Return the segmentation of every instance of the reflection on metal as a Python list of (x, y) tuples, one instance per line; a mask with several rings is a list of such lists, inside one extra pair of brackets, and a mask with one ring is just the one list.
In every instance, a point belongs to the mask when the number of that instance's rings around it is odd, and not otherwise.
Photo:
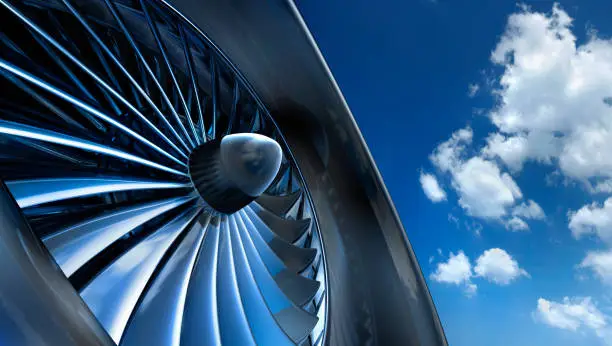
[(62, 200), (106, 193), (132, 190), (155, 189), (166, 189), (187, 188), (191, 185), (172, 182), (161, 182), (141, 180), (131, 180), (112, 178), (54, 178), (50, 179), (35, 179), (11, 181), (6, 183), (9, 187), (12, 194), (21, 208), (25, 208)]
[[(34, 262), (46, 276), (50, 265), (55, 280), (29, 280), (14, 273), (23, 267), (22, 276), (35, 277), (23, 256), (3, 259), (2, 265), (22, 261), (0, 275), (0, 299), (17, 297), (8, 275), (18, 277), (22, 296), (0, 309), (0, 334), (12, 344), (106, 345), (202, 345), (235, 344), (307, 345), (322, 340), (327, 318), (320, 294), (328, 289), (323, 249), (309, 247), (322, 241), (314, 223), (306, 184), (294, 175), (298, 166), (272, 117), (237, 70), (207, 38), (164, 1), (73, 0), (27, 1), (0, 0), (0, 17), (6, 24), (0, 36), (0, 178), (6, 181), (13, 198), (11, 213), (26, 216), (21, 221), (44, 255)], [(259, 196), (279, 208), (252, 205), (262, 216), (244, 211)], [(39, 304), (47, 316), (35, 315)], [(45, 320), (56, 313), (59, 318), (50, 322)], [(285, 192), (301, 198), (285, 198)]]
[(178, 216), (124, 254), (111, 265), (102, 272), (89, 284), (82, 290), (81, 295), (92, 311), (108, 332), (115, 342), (119, 343), (133, 309), (134, 309), (148, 281), (166, 252), (177, 237), (192, 221), (200, 213), (196, 207)]
[(45, 244), (67, 276), (73, 275), (77, 270), (111, 244), (129, 232), (149, 221), (189, 201), (191, 197), (181, 197), (160, 202), (156, 202), (132, 208), (93, 219), (89, 219), (72, 227), (62, 230), (44, 239)]
[(151, 148), (155, 150), (179, 164), (184, 165), (184, 163), (157, 146), (134, 131), (82, 101), (75, 98), (65, 92), (54, 87), (34, 76), (0, 59), (0, 68), (1, 68), (33, 84), (69, 102), (100, 119), (111, 124), (127, 134), (135, 138)]
[(52, 342), (59, 345), (88, 345), (111, 346), (113, 343), (55, 264), (47, 251), (36, 237), (19, 211), (17, 204), (11, 197), (5, 185), (0, 180), (0, 262), (3, 268), (0, 283), (0, 333), (2, 343), (8, 345), (40, 345)]
[(186, 174), (182, 172), (123, 151), (119, 150), (82, 139), (51, 131), (33, 127), (26, 125), (0, 120), (0, 133), (12, 136), (32, 139), (53, 144), (61, 145), (107, 155), (141, 164), (153, 168), (179, 175), (186, 176)]
[(221, 141), (220, 148), (220, 156), (221, 162), (224, 172), (233, 183), (244, 193), (252, 197), (258, 197), (266, 190), (279, 170), (282, 157), (282, 150), (279, 144), (275, 141), (265, 136), (256, 134), (234, 134), (223, 137)]
[(250, 0), (223, 1), (169, 0), (130, 1), (110, 0), (0, 0), (0, 18), (4, 23), (0, 40), (0, 179), (9, 182), (0, 191), (0, 264), (6, 269), (0, 273), (0, 343), (78, 345), (305, 345), (310, 346), (367, 344), (421, 346), (447, 345), (417, 262), (380, 177), (339, 90), (291, 1), (271, 2), (265, 6)]
[[(217, 246), (219, 235), (219, 226), (197, 222), (190, 231), (180, 242), (157, 276), (153, 280), (146, 298), (142, 299), (122, 338), (122, 345), (219, 345), (216, 296), (215, 291)], [(213, 262), (207, 267), (208, 271), (203, 274), (200, 263), (208, 260)]]
[[(76, 9), (72, 6), (68, 0), (62, 0), (67, 9), (75, 16), (86, 30), (90, 36), (94, 39), (97, 45), (92, 47), (103, 64), (105, 72), (109, 74), (109, 69), (104, 60), (104, 57), (99, 54), (99, 49), (101, 49), (106, 53), (125, 76), (131, 84), (147, 102), (159, 116), (167, 127), (185, 148), (188, 148), (176, 131), (170, 124), (166, 118), (155, 104), (130, 73), (110, 49), (94, 31)], [(124, 98), (115, 92), (110, 88), (107, 89), (115, 96), (140, 118), (170, 145), (177, 151), (186, 157), (186, 155), (148, 119), (143, 115), (130, 103)], [(116, 78), (111, 76), (112, 79), (116, 82)], [(140, 104), (138, 98), (135, 103)], [(101, 82), (101, 85), (106, 85)]]
[(311, 216), (321, 233), (326, 266), (329, 272), (328, 290), (320, 296), (324, 303), (318, 310), (318, 314), (330, 313), (327, 328), (319, 324), (312, 333), (322, 338), (314, 338), (313, 344), (347, 345), (364, 344), (395, 345), (447, 345), (443, 330), (418, 263), (399, 218), (374, 162), (345, 101), (324, 60), (293, 1), (279, 1), (265, 4), (250, 0), (221, 1), (166, 0), (211, 38), (240, 71), (273, 116), (290, 148), (290, 155), (299, 165), (296, 175), (304, 180), (309, 188), (305, 193), (315, 209)]
[(191, 179), (195, 186), (206, 203), (215, 211), (225, 214), (231, 214), (241, 209), (250, 203), (267, 189), (277, 175), (282, 159), (282, 149), (277, 142), (265, 136), (252, 133), (227, 134), (220, 140), (210, 141), (195, 149), (191, 155), (189, 167)]

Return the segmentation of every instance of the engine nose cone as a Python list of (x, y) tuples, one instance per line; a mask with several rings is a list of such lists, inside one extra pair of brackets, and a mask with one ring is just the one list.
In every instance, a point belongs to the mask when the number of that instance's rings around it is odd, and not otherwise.
[(189, 159), (189, 169), (192, 181), (203, 199), (213, 212), (218, 212), (224, 214), (230, 214), (242, 209), (265, 191), (278, 173), (282, 158), (282, 151), (280, 145), (270, 138), (258, 134), (244, 133), (228, 135), (219, 140), (215, 140), (205, 143), (194, 150)]
[(242, 192), (252, 197), (257, 197), (262, 194), (273, 180), (279, 170), (282, 158), (282, 150), (279, 144), (271, 138), (262, 135), (249, 133), (235, 134), (226, 136), (221, 140), (220, 149), (221, 162), (226, 175)]

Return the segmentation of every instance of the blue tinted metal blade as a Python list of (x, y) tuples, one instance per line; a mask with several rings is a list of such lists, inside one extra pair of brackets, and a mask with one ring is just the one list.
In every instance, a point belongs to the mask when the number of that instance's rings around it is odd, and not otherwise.
[[(94, 40), (90, 42), (90, 46), (95, 53), (104, 71), (113, 84), (116, 90), (121, 94), (123, 94), (122, 88), (115, 75), (112, 71), (106, 59), (104, 54), (100, 48), (98, 42)], [(138, 101), (138, 97), (134, 98)]]
[[(164, 115), (150, 98), (147, 93), (138, 83), (121, 62), (104, 42), (89, 25), (86, 21), (67, 0), (62, 0), (67, 9), (75, 16), (98, 45), (108, 56), (130, 82), (132, 87), (136, 89), (140, 95), (144, 98), (154, 111), (185, 148), (189, 151), (190, 149), (175, 130)], [(102, 80), (101, 85), (105, 87), (111, 94), (117, 98), (162, 138), (178, 152), (185, 157), (187, 157), (185, 153), (181, 150), (168, 138), (151, 122), (139, 111), (124, 98), (110, 87), (106, 87), (106, 84)]]
[(254, 338), (249, 325), (243, 304), (241, 300), (234, 263), (234, 256), (232, 248), (232, 241), (230, 236), (229, 221), (226, 216), (221, 223), (219, 253), (217, 291), (219, 324), (222, 344), (227, 345), (256, 345)]
[(319, 320), (313, 329), (311, 333), (312, 337), (312, 340), (317, 340), (313, 344), (317, 346), (322, 345), (323, 337), (322, 337), (325, 330), (325, 319), (326, 313), (327, 303), (326, 299), (322, 299), (320, 304), (318, 307), (317, 316)]
[(228, 126), (226, 132), (226, 134), (231, 134), (234, 121), (236, 116), (238, 104), (240, 97), (240, 89), (238, 80), (236, 79), (234, 82), (234, 88), (233, 99), (229, 118), (228, 122)]
[(251, 208), (249, 205), (243, 209), (246, 213), (253, 224), (262, 237), (279, 258), (281, 258), (283, 262), (287, 267), (295, 272), (300, 272), (306, 268), (314, 260), (317, 255), (317, 250), (309, 248), (300, 248), (285, 241), (276, 235), (259, 217)]
[(237, 224), (233, 215), (228, 217), (235, 273), (244, 311), (257, 345), (293, 345), (293, 343), (281, 329), (272, 315), (288, 308), (292, 305), (279, 289), (261, 261), (249, 263), (240, 235), (239, 227), (245, 227), (241, 224)]
[(236, 219), (244, 225), (244, 230), (241, 234), (245, 245), (245, 249), (249, 250), (249, 245), (252, 245), (255, 252), (247, 252), (251, 257), (256, 256), (261, 260), (278, 286), (287, 297), (297, 306), (302, 306), (308, 302), (313, 298), (320, 286), (319, 282), (309, 279), (297, 274), (285, 266), (281, 260), (263, 240), (245, 213), (242, 211), (236, 214)]
[(179, 235), (193, 220), (201, 212), (200, 208), (192, 207), (169, 222), (139, 243), (119, 258), (103, 271), (81, 291), (81, 296), (108, 333), (115, 342), (119, 342), (131, 315), (150, 278), (166, 252)]
[(91, 219), (51, 235), (43, 240), (48, 249), (67, 276), (71, 275), (87, 262), (111, 244), (132, 230), (142, 225), (148, 221), (168, 211), (178, 207), (193, 199), (193, 197), (181, 197), (124, 209), (110, 214)]
[(34, 76), (5, 61), (0, 59), (0, 68), (12, 73), (19, 77), (24, 79), (53, 94), (96, 117), (110, 124), (154, 150), (177, 163), (186, 167), (186, 164), (162, 149), (123, 124), (82, 101)]
[(279, 217), (262, 207), (257, 203), (251, 203), (249, 206), (270, 229), (282, 239), (290, 243), (294, 243), (308, 231), (311, 225), (311, 219), (306, 219), (296, 220), (286, 219)]
[(249, 264), (261, 292), (272, 313), (277, 313), (291, 306), (291, 303), (277, 285), (269, 271), (267, 269), (263, 261), (258, 255), (255, 245), (247, 233), (246, 227), (238, 215), (237, 220), (239, 230), (238, 234), (241, 238), (246, 258), (248, 258)]
[(216, 249), (216, 243), (217, 231), (207, 224), (208, 219), (204, 220), (200, 218), (189, 231), (153, 281), (139, 305), (123, 335), (120, 346), (139, 346), (143, 345), (154, 346), (181, 345), (185, 346), (196, 345), (218, 345), (218, 342), (209, 343), (205, 340), (214, 340), (214, 330), (209, 330), (205, 320), (199, 327), (203, 338), (192, 344), (185, 344), (181, 342), (186, 297), (194, 265), (206, 233), (206, 238), (213, 237), (213, 248)]
[(97, 102), (96, 98), (92, 95), (79, 79), (53, 50), (45, 41), (33, 33), (33, 37), (38, 43), (47, 53), (64, 72), (73, 82), (84, 95), (92, 102)]
[(208, 136), (213, 139), (216, 137), (216, 124), (218, 113), (218, 95), (219, 91), (218, 80), (218, 73), (215, 59), (213, 54), (210, 58), (211, 88), (211, 98), (212, 114), (211, 125), (208, 131)]
[(186, 37), (185, 28), (181, 25), (179, 25), (179, 30), (180, 36), (182, 43), (189, 76), (191, 81), (191, 85), (196, 103), (198, 113), (199, 121), (200, 128), (202, 136), (201, 138), (203, 142), (206, 142), (206, 135), (204, 123), (203, 118), (203, 113), (204, 105), (200, 102), (199, 88), (199, 84), (196, 75), (193, 70), (193, 58), (191, 53), (190, 46)]
[[(53, 103), (43, 96), (36, 90), (33, 89), (28, 85), (20, 79), (16, 77), (11, 73), (4, 70), (0, 70), (0, 74), (1, 74), (29, 95), (35, 100), (45, 107), (50, 110), (52, 114), (56, 115), (68, 124), (77, 128), (81, 131), (87, 131), (85, 127), (76, 121), (70, 116), (63, 111)], [(89, 121), (94, 120), (92, 119), (88, 119)]]
[(168, 189), (183, 188), (191, 186), (190, 184), (129, 179), (105, 178), (53, 178), (49, 179), (35, 179), (12, 181), (7, 181), (6, 183), (21, 209), (50, 202), (93, 195), (97, 194), (131, 190), (154, 189)]
[(283, 263), (281, 259), (276, 255), (268, 245), (261, 235), (257, 230), (247, 214), (242, 210), (238, 212), (238, 213), (245, 226), (247, 231), (251, 238), (258, 252), (260, 257), (264, 262), (266, 266), (272, 275), (276, 275), (286, 269), (286, 267)]
[(265, 193), (260, 196), (256, 199), (257, 203), (269, 211), (280, 217), (284, 217), (288, 212), (300, 199), (301, 195), (301, 191), (297, 191), (286, 195), (281, 196), (277, 196), (269, 195)]
[(188, 175), (182, 172), (122, 151), (85, 140), (59, 133), (30, 126), (17, 123), (0, 120), (0, 133), (19, 137), (23, 137), (80, 149), (98, 153), (122, 159), (178, 175), (188, 177)]
[(193, 134), (196, 144), (200, 144), (199, 138), (196, 132), (191, 115), (180, 86), (176, 77), (173, 71), (173, 67), (171, 64), (166, 51), (166, 48), (163, 43), (160, 36), (159, 31), (155, 23), (151, 19), (147, 5), (146, 1), (140, 0), (140, 4), (150, 29), (153, 34), (154, 38), (161, 53), (167, 69), (170, 75), (172, 81), (175, 87), (175, 92), (177, 93), (183, 107), (185, 111), (185, 115), (187, 119)]
[(185, 128), (164, 89), (151, 69), (135, 41), (120, 16), (114, 3), (109, 0), (105, 0), (106, 5), (117, 23), (140, 60), (143, 66), (160, 92), (161, 95), (171, 112), (174, 116), (176, 121), (179, 125), (183, 133), (193, 148), (195, 146), (187, 132), (186, 128)]
[(192, 273), (186, 300), (182, 327), (180, 344), (184, 346), (213, 345), (220, 345), (221, 341), (218, 318), (217, 293), (217, 279), (218, 249), (220, 229), (218, 223), (215, 227), (211, 225), (203, 244), (196, 264)]
[[(240, 217), (237, 217), (238, 225), (238, 234), (241, 238), (246, 257), (258, 286), (266, 303), (273, 314), (275, 319), (280, 327), (294, 343), (300, 343), (310, 332), (317, 322), (318, 319), (294, 304), (287, 294), (281, 288), (278, 281), (268, 271), (263, 262), (259, 257), (254, 245), (247, 233)], [(284, 278), (285, 288), (291, 288), (291, 294), (297, 297), (306, 295), (312, 297), (319, 285), (314, 281), (303, 278), (298, 279), (297, 275), (289, 273), (286, 271), (278, 278)], [(305, 287), (291, 287), (301, 284), (305, 284)]]
[(207, 100), (206, 97), (203, 97), (201, 104), (202, 112), (200, 115), (199, 123), (202, 135), (202, 138), (203, 142), (207, 142), (208, 138), (207, 139), (206, 129), (205, 127), (203, 115), (206, 108), (206, 104)]

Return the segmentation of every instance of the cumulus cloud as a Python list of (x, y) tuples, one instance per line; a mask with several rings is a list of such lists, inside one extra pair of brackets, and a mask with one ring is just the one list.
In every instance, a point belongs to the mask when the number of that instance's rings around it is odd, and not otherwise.
[(608, 243), (612, 244), (612, 197), (606, 200), (603, 204), (594, 203), (584, 206), (577, 211), (571, 211), (568, 213), (569, 221), (569, 227), (575, 237), (579, 238), (585, 235), (594, 234), (604, 241)]
[(473, 276), (472, 267), (468, 257), (464, 253), (463, 251), (459, 251), (457, 255), (454, 255), (451, 251), (448, 261), (439, 263), (434, 273), (431, 274), (431, 279), (437, 282), (451, 284), (459, 285), (463, 286), (466, 295), (470, 296), (476, 293), (477, 286), (471, 282), (471, 277)]
[(501, 172), (499, 168), (495, 163), (485, 160), (480, 157), (472, 157), (464, 163), (453, 172), (453, 180), (457, 191), (460, 197), (459, 204), (466, 210), (469, 215), (483, 218), (496, 219), (506, 215), (508, 207), (512, 206), (518, 199), (522, 198), (522, 192), (509, 174)]
[(451, 138), (439, 145), (430, 156), (430, 159), (435, 166), (443, 172), (450, 172), (455, 170), (462, 162), (461, 157), (467, 146), (472, 143), (473, 133), (471, 127), (468, 127), (455, 131), (451, 136)]
[(487, 145), (482, 149), (484, 157), (491, 159), (498, 157), (513, 171), (516, 172), (521, 170), (527, 153), (527, 139), (519, 135), (509, 137), (498, 133), (492, 133), (487, 139)]
[(498, 219), (507, 214), (507, 208), (513, 205), (517, 199), (522, 198), (522, 193), (510, 175), (506, 173), (502, 173), (496, 164), (479, 156), (475, 156), (466, 159), (465, 151), (471, 143), (473, 135), (472, 129), (468, 127), (459, 130), (452, 134), (451, 138), (437, 146), (430, 158), (432, 162), (441, 172), (450, 172), (452, 179), (452, 185), (459, 195), (459, 203), (469, 215), (483, 218)]
[(512, 209), (512, 215), (528, 219), (532, 219), (541, 220), (545, 218), (545, 214), (543, 210), (537, 203), (532, 200), (528, 200), (527, 203), (523, 202)]
[(612, 193), (612, 179), (608, 179), (606, 180), (600, 181), (595, 184), (596, 185), (590, 188), (590, 189), (592, 193), (603, 193), (608, 194)]
[[(608, 101), (612, 95), (612, 41), (599, 38), (593, 33), (584, 44), (578, 45), (572, 30), (572, 19), (556, 4), (549, 14), (531, 12), (528, 8), (510, 16), (506, 30), (490, 57), (493, 63), (502, 67), (504, 71), (499, 81), (499, 88), (495, 92), (500, 101), (489, 117), (499, 131), (489, 137), (483, 152), (486, 158), (497, 157), (512, 170), (520, 170), (525, 161), (532, 160), (548, 164), (557, 164), (566, 176), (585, 182), (589, 179), (602, 180), (612, 177), (612, 126), (612, 103)], [(607, 185), (601, 185), (599, 189), (607, 189)]]
[(588, 252), (586, 257), (583, 260), (580, 265), (580, 267), (590, 269), (595, 275), (595, 276), (605, 284), (612, 286), (612, 249), (607, 251), (596, 251)]
[(426, 195), (431, 201), (435, 203), (440, 202), (446, 200), (446, 193), (440, 186), (435, 176), (434, 175), (421, 172), (419, 179), (423, 190)]
[(540, 297), (537, 302), (537, 308), (533, 314), (536, 320), (552, 327), (571, 331), (590, 330), (603, 339), (609, 341), (608, 336), (612, 335), (609, 324), (610, 317), (603, 314), (592, 301), (591, 297), (573, 298), (566, 297), (560, 302), (550, 301)]
[(483, 277), (492, 282), (502, 285), (507, 285), (522, 276), (530, 276), (524, 269), (520, 268), (516, 260), (511, 257), (505, 250), (497, 248), (493, 248), (485, 251), (476, 261), (476, 265), (473, 269), (477, 276)]
[(514, 216), (505, 222), (505, 225), (506, 229), (513, 231), (525, 231), (529, 229), (529, 227), (527, 223), (522, 219), (518, 217)]
[(449, 259), (445, 262), (438, 263), (436, 269), (430, 276), (431, 279), (437, 282), (462, 286), (466, 295), (471, 296), (475, 294), (477, 290), (477, 285), (471, 281), (473, 278), (482, 277), (493, 283), (500, 285), (507, 285), (522, 276), (529, 277), (529, 274), (518, 265), (517, 261), (512, 258), (505, 250), (497, 248), (493, 248), (483, 252), (483, 253), (476, 261), (476, 265), (472, 266), (469, 258), (460, 250), (457, 255), (450, 253)]
[(473, 133), (470, 127), (455, 131), (447, 141), (440, 143), (430, 156), (431, 162), (442, 172), (450, 173), (451, 181), (451, 187), (456, 191), (459, 198), (458, 202), (468, 215), (483, 219), (502, 221), (509, 230), (523, 230), (528, 229), (525, 219), (544, 219), (544, 213), (537, 203), (530, 201), (521, 203), (523, 195), (521, 190), (510, 174), (504, 172), (494, 160), (487, 159), (486, 155), (470, 155)]

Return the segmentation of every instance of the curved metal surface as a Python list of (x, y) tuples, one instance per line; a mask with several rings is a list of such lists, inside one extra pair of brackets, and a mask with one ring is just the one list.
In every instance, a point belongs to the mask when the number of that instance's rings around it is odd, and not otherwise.
[(165, 0), (183, 13), (213, 41), (241, 71), (268, 108), (283, 133), (309, 187), (326, 250), (329, 275), (329, 324), (326, 343), (333, 345), (353, 345), (359, 343), (371, 343), (385, 345), (447, 345), (446, 339), (418, 263), (399, 218), (379, 173), (341, 93), (293, 2), (289, 0), (258, 2), (246, 0), (227, 1)]
[(205, 202), (211, 207), (211, 211), (226, 214), (232, 214), (246, 206), (268, 189), (278, 173), (283, 156), (283, 151), (279, 144), (269, 137), (254, 133), (238, 133), (226, 135), (220, 140), (211, 140), (194, 149), (189, 158), (189, 174), (192, 182)]
[(249, 133), (241, 133), (228, 135), (223, 137), (220, 144), (220, 151), (221, 163), (224, 169), (224, 174), (244, 193), (253, 197), (258, 197), (269, 187), (279, 170), (282, 158), (282, 150), (279, 144), (271, 138), (262, 135)]
[(17, 203), (11, 196), (5, 185), (0, 180), (0, 262), (2, 266), (2, 280), (0, 280), (0, 344), (5, 345), (90, 345), (110, 346), (115, 345), (62, 273), (40, 241), (34, 234), (19, 210)]
[[(157, 1), (87, 0), (0, 0), (0, 12), (9, 24), (0, 35), (0, 45), (6, 53), (0, 61), (0, 178), (5, 178), (35, 236), (39, 237), (64, 274), (60, 283), (49, 283), (52, 290), (71, 286), (79, 292), (81, 301), (66, 300), (62, 310), (87, 305), (99, 323), (94, 331), (82, 327), (80, 344), (92, 344), (102, 326), (117, 345), (160, 344), (200, 345), (205, 334), (209, 343), (255, 342), (259, 344), (320, 344), (324, 336), (327, 296), (325, 261), (315, 214), (310, 213), (310, 197), (299, 170), (278, 127), (247, 82), (217, 48), (184, 21), (179, 13)], [(282, 199), (284, 208), (272, 211), (273, 226), (253, 213), (218, 217), (206, 209), (196, 190), (192, 167), (223, 165), (231, 167), (218, 171), (252, 201), (263, 192), (268, 200)], [(6, 324), (15, 329), (6, 336), (18, 344), (72, 344), (61, 338), (73, 325), (57, 325), (58, 331), (44, 340), (21, 340), (13, 335), (28, 335), (29, 324)], [(189, 165), (197, 145), (222, 144), (226, 141), (226, 162), (210, 160)], [(11, 311), (0, 311), (0, 321), (16, 320), (21, 310), (34, 321), (33, 298), (15, 301)], [(36, 285), (23, 288), (23, 295), (37, 294)], [(278, 236), (289, 230), (295, 235), (287, 241)], [(243, 164), (248, 172), (227, 171)], [(293, 200), (281, 197), (292, 193), (303, 197)]]
[[(6, 36), (0, 35), (0, 42), (10, 49), (0, 62), (1, 77), (55, 118), (39, 113), (3, 113), (0, 128), (5, 165), (0, 176), (9, 178), (29, 220), (46, 226), (35, 230), (51, 245), (55, 237), (65, 237), (80, 264), (69, 270), (74, 286), (80, 289), (95, 286), (101, 269), (110, 268), (108, 273), (124, 273), (121, 258), (140, 257), (164, 221), (184, 209), (178, 199), (172, 209), (134, 215), (132, 231), (112, 229), (106, 221), (154, 200), (190, 195), (186, 159), (196, 145), (236, 132), (261, 132), (277, 140), (287, 156), (267, 192), (277, 197), (272, 211), (254, 203), (236, 215), (214, 220), (209, 226), (198, 223), (174, 237), (166, 252), (157, 252), (155, 262), (137, 262), (151, 274), (148, 280), (138, 277), (138, 287), (124, 292), (131, 302), (108, 313), (108, 322), (123, 314), (112, 336), (123, 345), (137, 344), (142, 336), (155, 343), (199, 342), (204, 332), (217, 341), (243, 344), (277, 342), (320, 344), (447, 345), (442, 329), (417, 262), (379, 174), (341, 94), (292, 1), (159, 0), (175, 7), (161, 10), (156, 1), (31, 0), (22, 3), (0, 0), (2, 7), (31, 34), (35, 44), (57, 68), (44, 71), (37, 56), (28, 57)], [(18, 279), (1, 281), (0, 329), (11, 344), (113, 344), (53, 261), (29, 229), (4, 186), (0, 196), (3, 230), (20, 229), (0, 240), (10, 251), (0, 252), (1, 264), (17, 262), (3, 273)], [(53, 11), (66, 13), (83, 31), (66, 35)], [(79, 245), (71, 241), (77, 226), (105, 239), (102, 246), (87, 236)], [(20, 13), (19, 7), (50, 16), (50, 23), (37, 22)], [(147, 331), (157, 316), (170, 315), (172, 320), (151, 333)], [(183, 12), (196, 27), (173, 23)], [(196, 39), (198, 26), (217, 44)], [(81, 49), (66, 38), (72, 34), (87, 42)], [(81, 60), (84, 56), (97, 58), (94, 70)], [(198, 296), (194, 289), (214, 286), (207, 296)], [(41, 162), (22, 160), (29, 153), (45, 159)], [(96, 176), (103, 167), (121, 175)], [(76, 167), (89, 174), (74, 177), (70, 170)], [(105, 215), (103, 206), (120, 208)], [(123, 34), (120, 45), (110, 36)], [(128, 125), (125, 111), (133, 117)], [(198, 328), (204, 320), (207, 329)]]

